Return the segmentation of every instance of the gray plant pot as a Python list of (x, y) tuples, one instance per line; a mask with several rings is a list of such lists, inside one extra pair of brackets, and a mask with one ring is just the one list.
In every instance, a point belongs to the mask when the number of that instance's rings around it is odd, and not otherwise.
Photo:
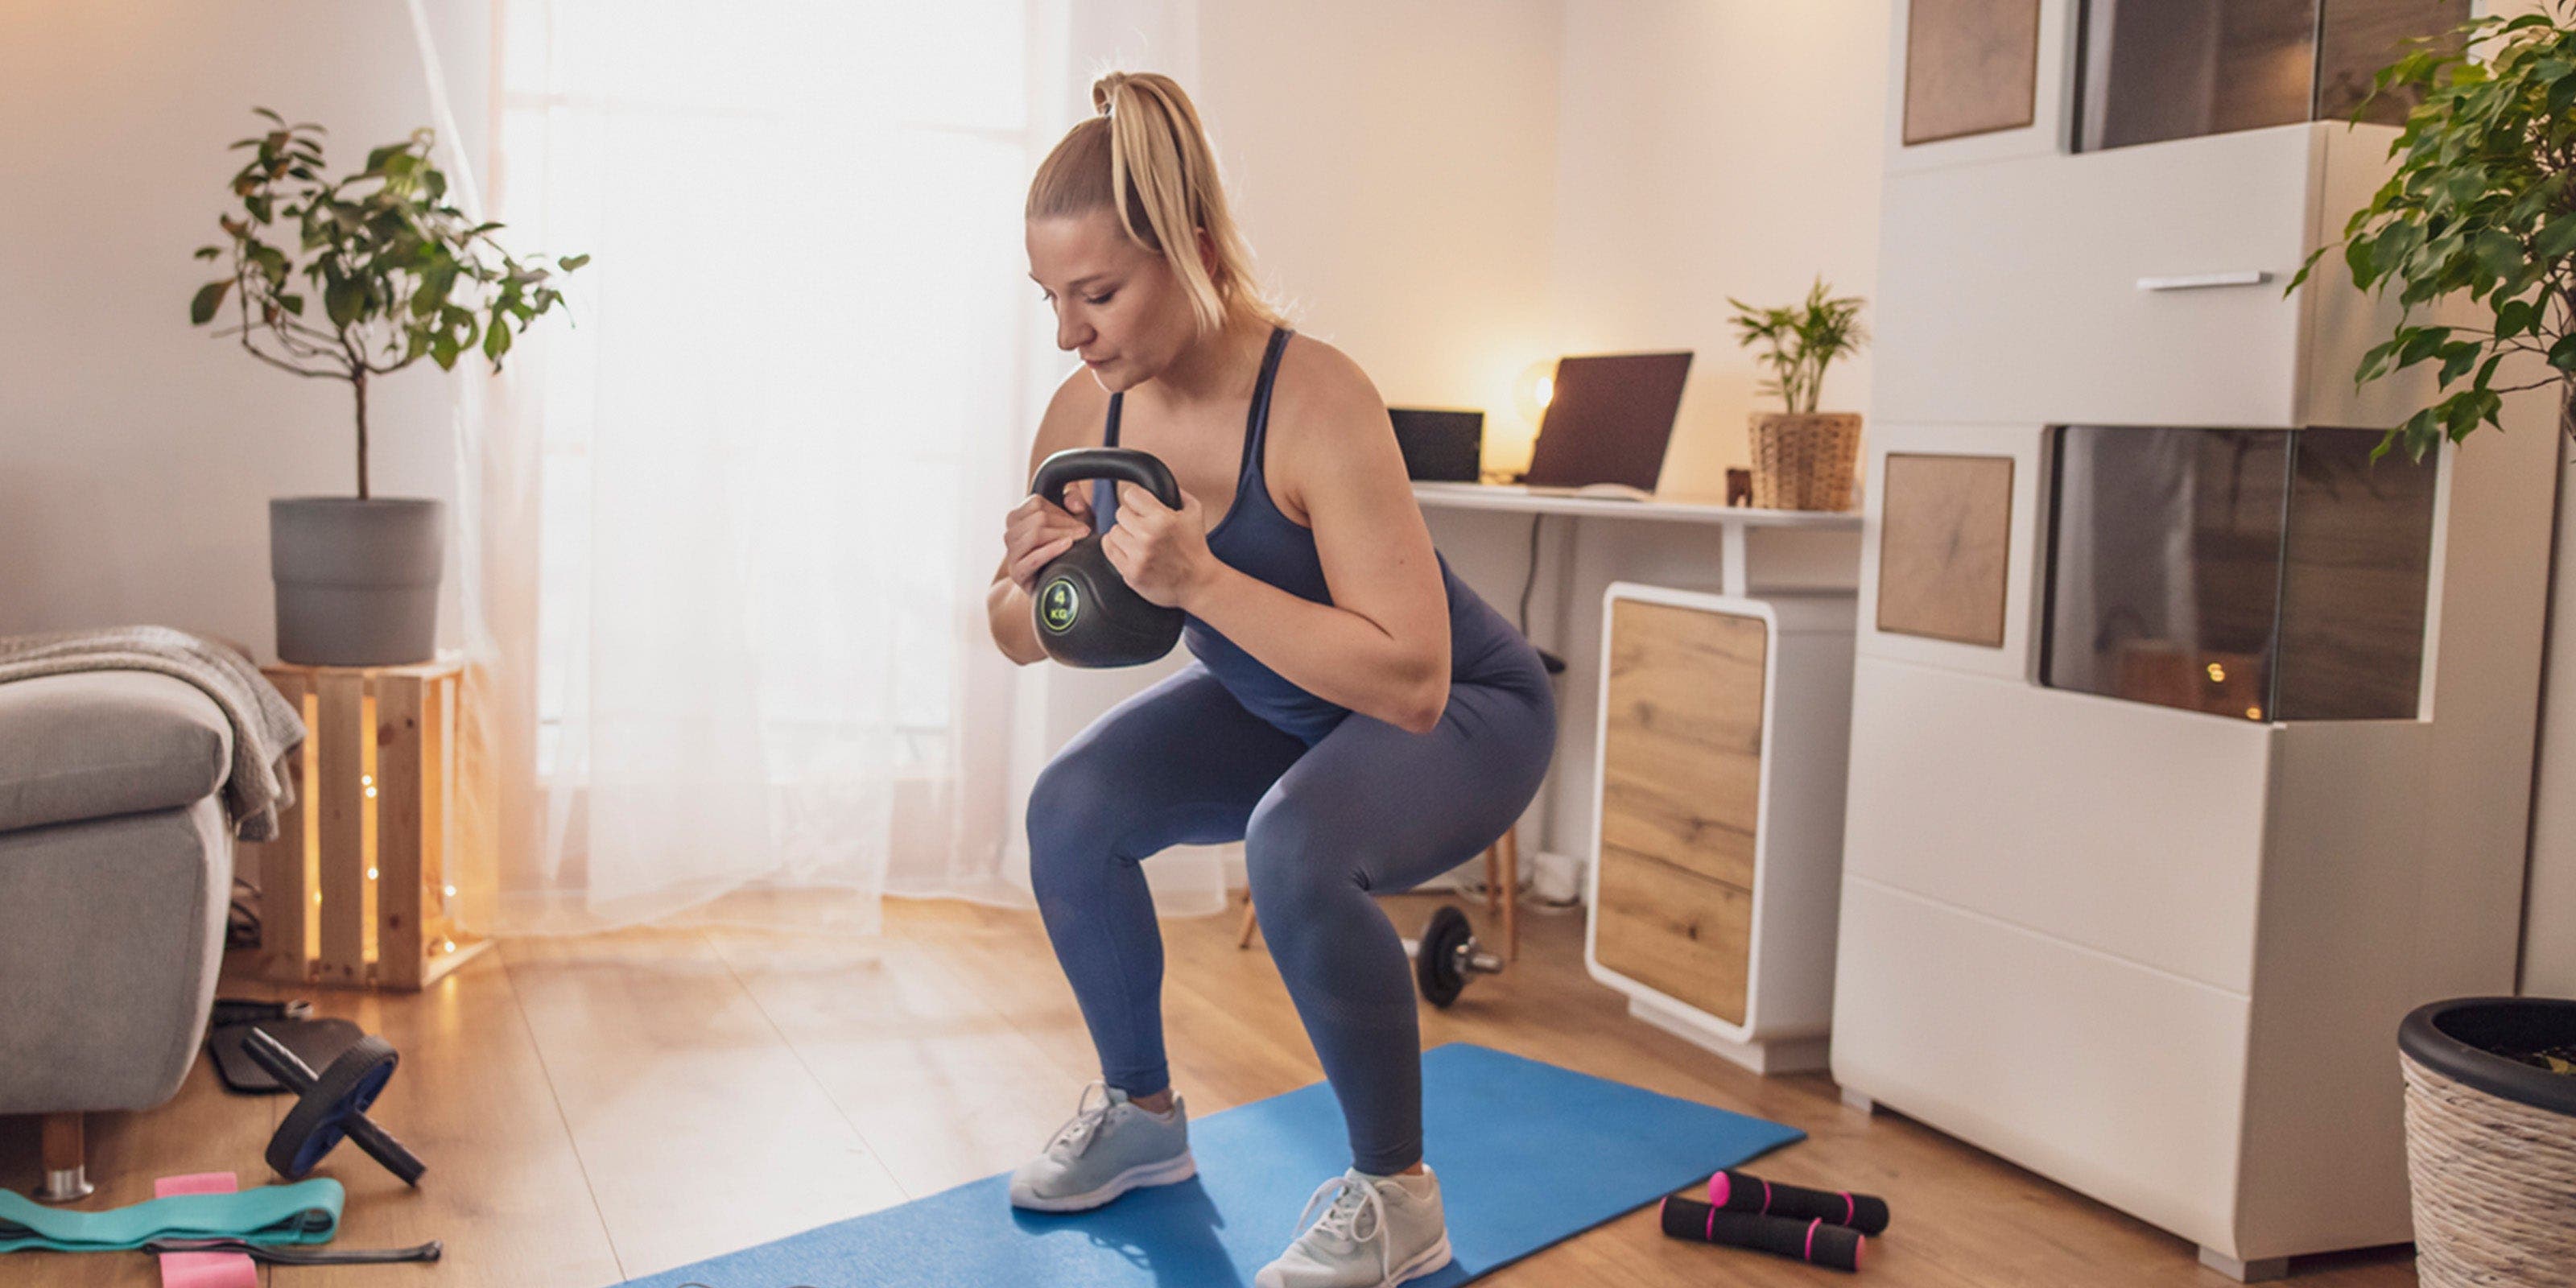
[(276, 613), (276, 650), (281, 661), (302, 665), (380, 666), (422, 663), (433, 659), (445, 530), (443, 503), (431, 498), (273, 498), (269, 506)]

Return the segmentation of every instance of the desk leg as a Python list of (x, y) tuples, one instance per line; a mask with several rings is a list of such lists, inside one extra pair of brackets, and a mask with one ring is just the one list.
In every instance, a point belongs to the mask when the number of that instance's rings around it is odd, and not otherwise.
[(1721, 593), (1738, 598), (1749, 595), (1749, 583), (1747, 551), (1747, 524), (1730, 523), (1722, 526), (1721, 545)]

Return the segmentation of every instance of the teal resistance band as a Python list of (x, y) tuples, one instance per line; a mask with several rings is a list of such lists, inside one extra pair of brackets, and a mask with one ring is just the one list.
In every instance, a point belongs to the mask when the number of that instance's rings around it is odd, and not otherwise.
[(328, 1242), (337, 1234), (344, 1201), (344, 1187), (332, 1178), (315, 1178), (288, 1185), (262, 1187), (235, 1192), (171, 1196), (104, 1211), (75, 1211), (43, 1207), (12, 1190), (0, 1189), (0, 1253), (27, 1250), (86, 1251), (134, 1250), (155, 1239), (238, 1239), (257, 1244), (304, 1244)]

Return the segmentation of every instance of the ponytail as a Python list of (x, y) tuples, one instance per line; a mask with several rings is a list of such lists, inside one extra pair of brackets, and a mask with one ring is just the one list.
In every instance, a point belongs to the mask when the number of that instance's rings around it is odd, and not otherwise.
[[(1194, 106), (1176, 82), (1160, 74), (1112, 72), (1093, 82), (1092, 97), (1096, 115), (1074, 126), (1049, 154), (1032, 181), (1025, 216), (1030, 219), (1113, 210), (1130, 242), (1162, 256), (1182, 284), (1201, 334), (1220, 329), (1236, 314), (1274, 325), (1281, 320), (1260, 296), (1250, 270), (1250, 254), (1226, 204), (1212, 151)], [(1198, 235), (1203, 231), (1213, 245), (1213, 264), (1200, 253)]]

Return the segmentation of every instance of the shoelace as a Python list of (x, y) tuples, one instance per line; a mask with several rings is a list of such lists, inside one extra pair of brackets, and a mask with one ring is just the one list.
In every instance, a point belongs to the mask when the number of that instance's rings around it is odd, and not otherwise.
[[(1098, 1136), (1098, 1131), (1117, 1102), (1109, 1098), (1106, 1082), (1095, 1081), (1086, 1085), (1078, 1098), (1076, 1113), (1050, 1140), (1047, 1150), (1052, 1151), (1060, 1145), (1071, 1144), (1074, 1157), (1080, 1157)], [(1093, 1089), (1102, 1092), (1102, 1103), (1096, 1108), (1089, 1107)]]
[[(1380, 1283), (1392, 1277), (1392, 1243), (1382, 1197), (1376, 1184), (1345, 1175), (1322, 1183), (1299, 1214), (1298, 1225), (1303, 1231), (1317, 1204), (1331, 1198), (1330, 1206), (1307, 1234), (1317, 1230), (1359, 1244), (1375, 1241), (1380, 1259)], [(1374, 1217), (1373, 1229), (1366, 1235), (1359, 1233), (1362, 1216)]]

